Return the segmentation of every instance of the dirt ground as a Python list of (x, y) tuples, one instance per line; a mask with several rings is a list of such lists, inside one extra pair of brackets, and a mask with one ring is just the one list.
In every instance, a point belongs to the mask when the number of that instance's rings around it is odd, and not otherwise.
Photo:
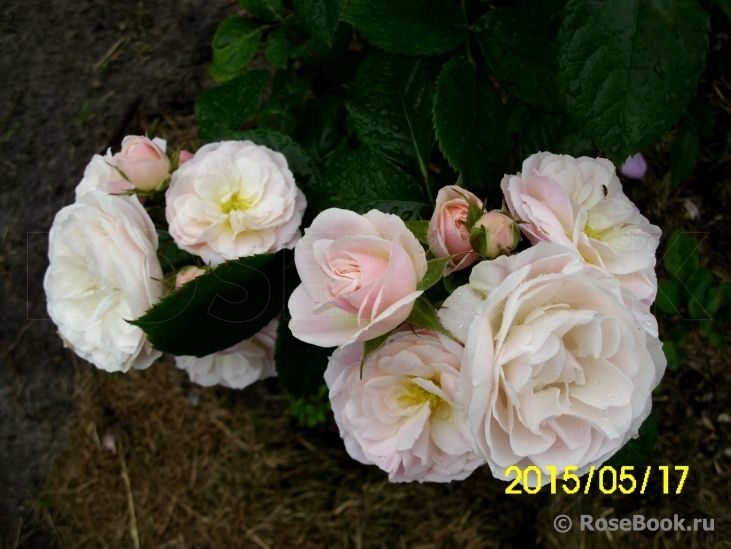
[[(380, 470), (356, 463), (346, 455), (333, 421), (315, 429), (305, 430), (286, 415), (288, 403), (275, 379), (238, 391), (194, 387), (167, 357), (144, 372), (115, 377), (93, 369), (63, 348), (45, 311), (42, 277), (47, 265), (47, 232), (56, 211), (73, 200), (73, 191), (90, 157), (160, 117), (160, 133), (176, 145), (194, 136), (193, 99), (208, 86), (209, 43), (219, 21), (237, 9), (234, 0), (28, 0), (0, 1), (0, 361), (0, 549), (20, 547), (158, 548), (279, 547), (522, 548), (731, 547), (731, 360), (695, 333), (689, 344), (689, 359), (677, 372), (668, 372), (653, 402), (660, 433), (652, 465), (689, 465), (691, 471), (681, 494), (663, 495), (660, 479), (653, 476), (644, 495), (604, 495), (593, 489), (589, 495), (505, 495), (505, 484), (493, 479), (485, 467), (461, 483), (393, 485)], [(694, 175), (676, 189), (669, 183), (669, 142), (664, 141), (645, 152), (651, 169), (644, 182), (624, 181), (626, 191), (648, 217), (668, 234), (676, 227), (709, 233), (701, 248), (703, 263), (722, 279), (731, 283), (731, 233), (727, 217), (731, 207), (731, 161), (702, 161)], [(581, 512), (608, 518), (625, 516), (715, 518), (714, 532), (558, 533), (553, 528), (554, 517), (563, 512), (576, 520)], [(730, 129), (731, 101), (717, 102), (719, 121)], [(731, 98), (729, 82), (715, 83), (721, 97)]]
[(193, 101), (203, 88), (213, 85), (207, 76), (211, 39), (219, 22), (236, 6), (227, 0), (0, 0), (0, 362), (0, 547), (13, 547), (22, 523), (31, 519), (28, 514), (63, 439), (61, 432), (72, 406), (74, 365), (72, 353), (64, 350), (46, 313), (41, 279), (47, 266), (47, 232), (57, 210), (73, 201), (73, 190), (92, 154), (119, 143), (124, 134), (137, 129), (141, 117), (167, 116), (173, 121), (192, 116)]

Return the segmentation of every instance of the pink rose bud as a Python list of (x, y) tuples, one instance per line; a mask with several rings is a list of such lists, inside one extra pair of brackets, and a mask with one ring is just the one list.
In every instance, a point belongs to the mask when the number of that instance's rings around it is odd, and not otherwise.
[(477, 206), (482, 209), (482, 202), (472, 193), (457, 186), (447, 186), (440, 189), (437, 196), (435, 210), (429, 224), (428, 235), (429, 249), (436, 258), (440, 258), (455, 255), (445, 268), (445, 276), (452, 272), (466, 268), (478, 259), (478, 255), (474, 252), (470, 243), (470, 236), (466, 223), (469, 210), (469, 199)]
[(178, 166), (179, 166), (190, 160), (194, 157), (194, 154), (188, 151), (182, 150), (181, 151), (179, 155)]
[(508, 255), (517, 245), (520, 239), (520, 231), (517, 223), (508, 216), (498, 210), (494, 210), (485, 214), (475, 223), (470, 232), (470, 242), (475, 252), (488, 259), (493, 259), (501, 255)]
[(147, 191), (154, 190), (163, 182), (170, 172), (170, 161), (163, 148), (166, 144), (164, 140), (158, 139), (152, 141), (142, 136), (126, 136), (123, 141), (121, 152), (114, 155), (113, 160), (115, 165), (137, 189)]
[(643, 178), (647, 170), (647, 164), (642, 154), (638, 152), (637, 154), (628, 158), (621, 169), (621, 173), (628, 178), (639, 180)]
[(182, 287), (182, 285), (193, 280), (201, 275), (206, 274), (206, 270), (193, 266), (188, 266), (181, 269), (176, 276), (175, 285), (175, 289), (178, 289)]

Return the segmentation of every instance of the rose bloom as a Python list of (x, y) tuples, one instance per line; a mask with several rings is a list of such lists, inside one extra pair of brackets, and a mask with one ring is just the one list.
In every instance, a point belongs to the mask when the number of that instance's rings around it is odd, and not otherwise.
[(193, 266), (186, 266), (181, 269), (176, 275), (175, 280), (175, 289), (179, 289), (185, 284), (206, 273), (207, 271), (203, 269)]
[(156, 138), (151, 140), (143, 136), (127, 136), (123, 139), (121, 152), (114, 155), (114, 164), (124, 174), (134, 187), (146, 191), (154, 190), (162, 183), (169, 174), (171, 166), (170, 160), (165, 153), (166, 149), (166, 141)]
[(444, 275), (466, 268), (478, 259), (478, 255), (474, 252), (470, 242), (470, 236), (466, 224), (469, 207), (468, 199), (472, 200), (478, 207), (482, 209), (482, 203), (474, 194), (455, 185), (443, 187), (438, 191), (434, 213), (429, 223), (428, 234), (429, 249), (436, 258), (441, 258), (453, 255), (457, 255), (449, 261), (445, 269)]
[(318, 215), (295, 247), (295, 263), (302, 282), (291, 295), (288, 306), (291, 316), (289, 327), (295, 337), (305, 342), (324, 347), (338, 346), (358, 341), (365, 341), (387, 333), (406, 320), (412, 310), (414, 302), (423, 292), (415, 289), (427, 270), (425, 252), (415, 237), (398, 216), (374, 210), (362, 215), (346, 210), (331, 208)]
[(193, 382), (206, 387), (218, 384), (235, 389), (242, 389), (261, 379), (276, 376), (276, 372), (274, 360), (274, 349), (278, 319), (273, 319), (270, 323), (252, 337), (237, 344), (227, 349), (201, 358), (190, 356), (179, 356), (175, 357), (177, 367), (188, 372), (190, 378)]
[(644, 304), (610, 275), (585, 263), (576, 251), (546, 242), (514, 255), (480, 263), (472, 269), (469, 284), (458, 288), (444, 303), (438, 314), (445, 327), (466, 344), (462, 367), (461, 387), (467, 412), (467, 422), (475, 437), (477, 445), (496, 477), (507, 481), (505, 470), (510, 466), (537, 466), (542, 472), (542, 484), (550, 481), (548, 466), (555, 466), (560, 473), (567, 466), (577, 466), (579, 476), (604, 462), (634, 436), (651, 409), (651, 391), (658, 385), (666, 366), (655, 319)]
[(162, 353), (153, 350), (141, 329), (126, 322), (139, 318), (163, 295), (162, 271), (156, 254), (158, 239), (152, 222), (136, 197), (108, 195), (101, 191), (91, 191), (79, 197), (76, 203), (65, 207), (56, 214), (50, 233), (49, 244), (49, 266), (44, 281), (48, 311), (66, 345), (82, 358), (107, 371), (127, 371), (131, 368), (145, 369)]
[(464, 421), (463, 401), (460, 391), (460, 366), (463, 350), (462, 346), (434, 332), (420, 329), (415, 332), (401, 331), (390, 336), (383, 347), (369, 356), (365, 362), (361, 379), (360, 368), (364, 344), (356, 343), (337, 350), (331, 356), (325, 375), (334, 415), (347, 450), (351, 457), (365, 464), (374, 464), (387, 472), (391, 482), (427, 481), (444, 482), (464, 479), (485, 462), (475, 454), (471, 435)]
[(180, 248), (201, 257), (208, 263), (215, 266), (225, 261), (258, 254), (272, 253), (284, 248), (292, 248), (300, 237), (299, 228), (306, 205), (305, 197), (296, 185), (286, 160), (282, 154), (248, 141), (227, 141), (205, 145), (174, 172), (166, 197), (166, 212), (170, 234)]
[(657, 292), (657, 278), (654, 270), (661, 231), (657, 226), (650, 224), (623, 192), (613, 164), (608, 159), (583, 157), (576, 159), (570, 156), (541, 152), (524, 160), (522, 173), (504, 178), (501, 185), (509, 208), (514, 217), (525, 222), (520, 228), (533, 244), (542, 241), (553, 242), (577, 250), (586, 262), (603, 269), (615, 276), (641, 300), (651, 306)]

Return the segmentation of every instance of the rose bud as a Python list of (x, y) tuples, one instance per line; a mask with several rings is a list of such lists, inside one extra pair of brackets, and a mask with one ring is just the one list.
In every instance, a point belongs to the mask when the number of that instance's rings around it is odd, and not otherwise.
[(128, 136), (123, 139), (121, 152), (114, 155), (114, 164), (123, 175), (139, 190), (148, 191), (156, 189), (165, 179), (168, 175), (171, 167), (169, 159), (165, 153), (166, 141), (159, 139), (152, 141), (142, 136)]
[(475, 252), (481, 256), (490, 259), (503, 255), (508, 255), (517, 245), (520, 239), (520, 231), (517, 223), (508, 216), (496, 209), (482, 216), (475, 224), (470, 231), (470, 242)]
[(199, 276), (206, 274), (206, 270), (193, 266), (186, 266), (181, 269), (176, 276), (175, 283), (175, 289), (178, 289), (182, 287), (182, 285), (193, 280)]
[(181, 150), (179, 154), (178, 166), (179, 166), (190, 160), (194, 157), (194, 154), (188, 151), (182, 150)]
[(472, 193), (457, 186), (447, 186), (440, 189), (437, 196), (434, 213), (429, 223), (428, 235), (429, 249), (437, 259), (454, 255), (445, 268), (445, 277), (452, 272), (466, 268), (478, 259), (478, 255), (473, 251), (467, 226), (467, 218), (469, 210), (469, 199), (478, 207), (482, 209), (482, 202)]

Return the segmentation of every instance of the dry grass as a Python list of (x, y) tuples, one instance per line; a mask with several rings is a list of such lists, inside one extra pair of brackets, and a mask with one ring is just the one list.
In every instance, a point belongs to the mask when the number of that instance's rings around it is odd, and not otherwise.
[[(80, 367), (77, 382), (77, 415), (67, 429), (67, 448), (56, 461), (42, 498), (51, 504), (47, 510), (65, 547), (139, 547), (147, 548), (288, 547), (465, 547), (521, 547), (535, 539), (532, 523), (541, 496), (509, 500), (503, 493), (504, 483), (494, 480), (485, 468), (465, 482), (448, 485), (391, 484), (377, 468), (359, 465), (346, 455), (333, 423), (314, 431), (304, 431), (285, 416), (286, 405), (275, 380), (239, 392), (217, 389), (192, 388), (170, 361), (162, 360), (145, 372), (132, 372), (117, 379), (86, 366)], [(104, 449), (103, 439), (111, 433), (117, 439), (117, 454)], [(194, 408), (188, 395), (191, 389), (200, 396), (200, 405)]]

